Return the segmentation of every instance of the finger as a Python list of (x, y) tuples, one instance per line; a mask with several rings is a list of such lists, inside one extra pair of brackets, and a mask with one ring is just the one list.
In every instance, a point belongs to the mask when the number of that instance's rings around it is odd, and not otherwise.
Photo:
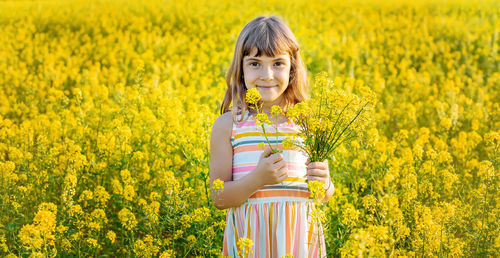
[(271, 157), (272, 155), (272, 150), (270, 148), (266, 148), (268, 149), (265, 149), (261, 155), (262, 156), (259, 158), (264, 159)]
[(310, 162), (310, 158), (308, 157), (305, 163), (306, 165), (307, 166)]
[(268, 157), (271, 153), (271, 149), (270, 148), (266, 148), (261, 154), (260, 159)]
[(271, 162), (272, 163), (276, 163), (281, 161), (282, 159), (283, 161), (283, 155), (282, 157), (281, 153), (274, 153), (276, 154), (271, 154), (273, 155), (269, 156), (269, 158)]
[(288, 176), (288, 173), (284, 173), (278, 178), (280, 182), (284, 181)]
[(262, 158), (267, 158), (271, 152), (271, 150), (272, 149), (268, 148), (263, 151), (262, 152), (260, 155), (259, 160), (264, 159)]
[(316, 181), (323, 182), (324, 184), (325, 180), (326, 179), (319, 177), (313, 176), (309, 176), (307, 177), (308, 181)]
[(310, 164), (306, 167), (309, 169), (326, 169), (328, 168), (327, 164), (326, 164), (322, 162), (311, 162), (313, 163), (308, 163)]
[(322, 162), (311, 162), (313, 163), (309, 163), (308, 168), (324, 169), (328, 168), (327, 164), (326, 164)]
[(286, 166), (287, 164), (288, 163), (284, 160), (282, 160), (278, 162), (273, 164), (272, 169), (280, 169), (284, 167), (288, 167)]
[(327, 177), (328, 174), (327, 171), (319, 169), (311, 169), (307, 171), (307, 173), (309, 176), (326, 177)]
[(277, 173), (280, 177), (281, 176), (284, 174), (288, 174), (288, 170), (287, 167), (283, 167), (281, 168), (277, 171)]

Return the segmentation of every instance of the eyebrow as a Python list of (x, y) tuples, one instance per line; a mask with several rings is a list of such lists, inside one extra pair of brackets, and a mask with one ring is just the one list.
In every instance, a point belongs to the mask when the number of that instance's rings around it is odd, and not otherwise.
[[(254, 57), (249, 57), (251, 58), (247, 58), (246, 61), (260, 61), (262, 60)], [(273, 61), (286, 61), (286, 59), (281, 57), (280, 57), (273, 59)]]

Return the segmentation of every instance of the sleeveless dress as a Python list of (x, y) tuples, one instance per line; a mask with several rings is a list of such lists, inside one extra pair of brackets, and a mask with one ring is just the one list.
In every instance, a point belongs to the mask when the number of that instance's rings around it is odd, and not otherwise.
[[(279, 258), (291, 253), (295, 258), (310, 257), (321, 257), (326, 257), (326, 251), (322, 226), (312, 222), (309, 212), (314, 205), (308, 198), (310, 194), (307, 187), (306, 180), (307, 169), (305, 164), (307, 157), (297, 149), (292, 150), (284, 150), (282, 154), (287, 163), (288, 171), (288, 178), (281, 183), (264, 186), (252, 194), (241, 206), (229, 208), (226, 214), (226, 224), (223, 243), (223, 256), (239, 257), (237, 243), (240, 238), (248, 238), (253, 241), (253, 245), (250, 249), (244, 251), (243, 257), (262, 257)], [(233, 180), (239, 180), (252, 171), (256, 166), (262, 151), (258, 144), (266, 141), (260, 125), (259, 127), (247, 110), (243, 121), (237, 124), (233, 123), (231, 142), (233, 149), (233, 165), (232, 174)], [(285, 137), (293, 137), (299, 132), (298, 127), (291, 120), (278, 125), (278, 149), (283, 150), (281, 143)], [(265, 124), (266, 132), (270, 143), (274, 147), (276, 143), (276, 130), (274, 126)]]

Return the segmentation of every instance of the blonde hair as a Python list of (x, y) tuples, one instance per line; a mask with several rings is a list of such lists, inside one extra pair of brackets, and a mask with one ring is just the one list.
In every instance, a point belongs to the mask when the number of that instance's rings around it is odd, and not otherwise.
[[(243, 77), (243, 58), (251, 53), (253, 49), (257, 49), (256, 57), (264, 54), (271, 57), (276, 56), (282, 53), (288, 53), (290, 57), (291, 66), (290, 70), (289, 83), (284, 93), (284, 104), (283, 109), (286, 113), (287, 109), (297, 103), (304, 101), (307, 97), (307, 71), (301, 57), (298, 44), (294, 35), (288, 26), (279, 18), (275, 16), (266, 17), (264, 16), (259, 16), (244, 26), (237, 39), (233, 59), (226, 75), (227, 90), (220, 109), (221, 114), (231, 110), (232, 112), (233, 121), (236, 121), (236, 116), (239, 110), (243, 114), (249, 109), (245, 99), (247, 89)], [(243, 116), (238, 120), (243, 121)], [(230, 108), (231, 100), (233, 104)]]

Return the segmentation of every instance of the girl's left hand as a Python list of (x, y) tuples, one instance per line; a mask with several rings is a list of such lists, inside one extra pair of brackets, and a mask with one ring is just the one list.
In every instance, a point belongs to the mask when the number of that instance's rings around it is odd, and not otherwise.
[(317, 180), (324, 183), (324, 187), (326, 190), (330, 183), (331, 185), (329, 171), (328, 160), (325, 159), (323, 162), (309, 162), (309, 159), (307, 159), (306, 163), (305, 163), (307, 167), (307, 179), (310, 181)]

